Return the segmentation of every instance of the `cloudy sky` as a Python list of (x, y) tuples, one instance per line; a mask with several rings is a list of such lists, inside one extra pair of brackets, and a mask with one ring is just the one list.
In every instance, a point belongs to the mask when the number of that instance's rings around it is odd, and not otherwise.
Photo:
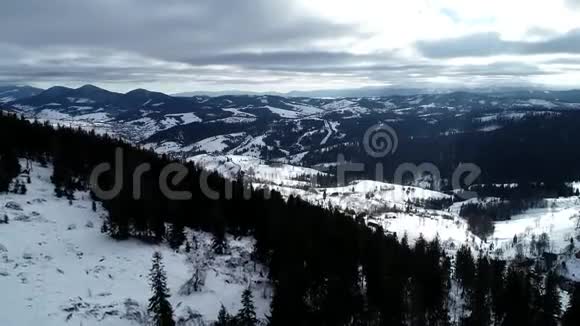
[(226, 90), (281, 91), (389, 85), (399, 87), (439, 87), (503, 85), (543, 85), (555, 88), (580, 88), (580, 0), (243, 0), (9, 0), (2, 3), (0, 13), (0, 84), (29, 84), (42, 87), (56, 85), (79, 86), (88, 82), (120, 92), (140, 87), (169, 92), (204, 90)]

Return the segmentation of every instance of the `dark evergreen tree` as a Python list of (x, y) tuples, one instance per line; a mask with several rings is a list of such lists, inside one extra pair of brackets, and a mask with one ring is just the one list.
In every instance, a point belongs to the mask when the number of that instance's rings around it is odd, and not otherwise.
[(566, 311), (563, 316), (562, 321), (562, 326), (575, 326), (580, 325), (580, 285), (576, 284), (575, 288), (570, 299), (569, 305)]
[(171, 226), (168, 238), (168, 241), (171, 248), (175, 250), (179, 248), (183, 243), (184, 242), (186, 237), (185, 236), (184, 226), (180, 223), (173, 223)]
[(539, 324), (549, 326), (557, 326), (560, 318), (562, 308), (561, 305), (559, 292), (557, 275), (552, 272), (545, 276), (544, 288), (544, 292), (541, 298), (539, 313)]
[(475, 264), (473, 256), (470, 247), (467, 245), (463, 245), (457, 252), (456, 256), (455, 267), (455, 277), (459, 284), (462, 288), (462, 294), (469, 293), (472, 288), (475, 277)]
[(225, 219), (222, 214), (221, 209), (215, 207), (212, 209), (213, 215), (213, 225), (212, 236), (213, 234), (212, 243), (212, 247), (215, 253), (219, 255), (223, 255), (223, 254), (227, 253), (228, 247), (226, 235), (226, 223)]
[(232, 318), (231, 318), (223, 304), (222, 304), (218, 314), (217, 321), (213, 323), (213, 326), (231, 326), (232, 324)]
[(153, 256), (152, 268), (149, 275), (151, 287), (153, 293), (151, 298), (149, 300), (149, 305), (148, 310), (151, 315), (153, 321), (153, 325), (158, 326), (174, 326), (175, 324), (173, 317), (173, 310), (169, 301), (168, 302), (169, 292), (167, 285), (166, 277), (162, 261), (162, 257), (159, 252), (155, 252)]
[(508, 272), (503, 302), (507, 303), (505, 306), (506, 312), (502, 324), (504, 326), (511, 326), (532, 325), (532, 315), (530, 309), (530, 303), (529, 290), (530, 286), (526, 271), (521, 271), (514, 267), (511, 267)]
[(62, 198), (64, 196), (64, 192), (61, 188), (57, 186), (56, 188), (55, 186), (55, 196), (58, 198)]
[(243, 291), (241, 299), (242, 307), (239, 311), (235, 318), (236, 326), (253, 326), (257, 325), (258, 321), (256, 317), (255, 306), (254, 307), (253, 296), (252, 291), (248, 288)]
[(494, 325), (501, 325), (503, 321), (505, 314), (505, 307), (506, 303), (504, 301), (505, 279), (505, 270), (506, 262), (501, 260), (491, 260), (491, 279), (490, 283), (491, 299)]
[(104, 220), (101, 227), (101, 233), (105, 234), (109, 234), (110, 236), (109, 232), (110, 228), (109, 226), (109, 222), (106, 220)]
[(470, 293), (468, 306), (471, 313), (467, 320), (467, 325), (480, 326), (486, 326), (490, 324), (491, 320), (491, 307), (490, 302), (491, 302), (489, 293), (490, 289), (490, 283), (491, 271), (489, 262), (487, 257), (481, 254), (478, 258), (476, 272), (476, 277), (474, 283), (474, 289)]
[(20, 172), (21, 168), (17, 157), (15, 153), (12, 149), (6, 148), (0, 145), (0, 192), (8, 192), (10, 184), (13, 179), (17, 177)]

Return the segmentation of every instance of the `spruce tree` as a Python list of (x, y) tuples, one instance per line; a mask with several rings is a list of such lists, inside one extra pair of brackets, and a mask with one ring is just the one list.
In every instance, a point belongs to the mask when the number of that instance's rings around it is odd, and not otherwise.
[(530, 288), (529, 279), (525, 273), (515, 268), (511, 267), (507, 274), (505, 292), (504, 302), (507, 303), (505, 307), (506, 308), (505, 315), (502, 325), (505, 326), (514, 326), (531, 325), (531, 319), (529, 290)]
[(494, 325), (501, 325), (505, 314), (506, 305), (504, 301), (505, 275), (506, 262), (501, 260), (492, 260), (491, 263), (492, 272), (490, 285), (492, 307), (493, 315)]
[(161, 255), (159, 252), (155, 252), (153, 256), (153, 261), (151, 271), (149, 276), (151, 287), (153, 294), (149, 301), (149, 305), (148, 310), (152, 317), (154, 326), (174, 326), (175, 324), (173, 317), (173, 310), (167, 298), (170, 296), (169, 293), (166, 282), (167, 282)]
[(544, 293), (541, 299), (541, 311), (540, 316), (542, 325), (550, 326), (554, 326), (558, 325), (558, 320), (561, 314), (561, 306), (559, 294), (557, 278), (555, 274), (552, 272), (546, 276), (544, 289)]
[(213, 228), (212, 232), (213, 236), (212, 243), (212, 248), (217, 255), (221, 255), (226, 254), (228, 246), (226, 237), (227, 223), (224, 215), (220, 206), (216, 206), (219, 204), (213, 204), (216, 205), (212, 209), (211, 219), (212, 219)]
[(477, 263), (477, 270), (472, 293), (469, 297), (469, 307), (471, 311), (471, 314), (467, 320), (469, 325), (477, 325), (482, 326), (489, 325), (491, 320), (490, 290), (491, 274), (490, 264), (489, 263), (488, 258), (480, 253)]
[(222, 304), (220, 309), (218, 315), (217, 321), (213, 323), (213, 326), (229, 326), (231, 323), (231, 317), (228, 313), (226, 309), (223, 304)]
[(184, 226), (182, 224), (178, 223), (173, 223), (169, 234), (169, 244), (171, 248), (175, 250), (179, 248), (183, 243), (185, 240)]
[(562, 326), (575, 326), (580, 325), (580, 285), (577, 284), (572, 295), (570, 299), (569, 305), (562, 319)]
[(13, 193), (18, 194), (20, 193), (21, 185), (20, 180), (16, 179), (14, 183), (14, 186), (12, 190), (10, 191)]
[(225, 232), (218, 232), (213, 234), (212, 243), (212, 248), (217, 255), (224, 255), (227, 251), (228, 246), (226, 237)]
[(476, 270), (474, 259), (471, 250), (468, 245), (464, 245), (457, 251), (455, 265), (455, 278), (461, 286), (464, 294), (471, 291), (475, 278), (475, 274)]
[(241, 304), (242, 302), (242, 307), (236, 316), (236, 326), (253, 326), (257, 325), (258, 321), (256, 317), (255, 306), (254, 307), (253, 296), (251, 291), (248, 287), (247, 289), (243, 291), (242, 295)]
[(19, 162), (16, 155), (13, 151), (0, 149), (0, 192), (8, 192), (11, 181), (20, 174), (21, 168)]

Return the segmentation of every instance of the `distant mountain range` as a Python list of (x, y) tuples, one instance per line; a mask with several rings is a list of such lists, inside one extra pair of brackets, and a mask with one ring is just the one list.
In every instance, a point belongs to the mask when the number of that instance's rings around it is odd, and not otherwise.
[[(78, 88), (53, 87), (43, 91), (20, 88), (4, 90), (20, 98), (1, 103), (2, 108), (19, 113), (27, 118), (75, 128), (90, 129), (120, 137), (160, 153), (185, 158), (203, 154), (238, 155), (323, 169), (336, 167), (339, 154), (354, 162), (367, 162), (369, 157), (363, 144), (367, 132), (378, 125), (387, 125), (396, 131), (399, 142), (399, 149), (396, 156), (386, 158), (383, 162), (386, 175), (393, 175), (395, 164), (409, 162), (434, 162), (447, 168), (441, 173), (446, 173), (459, 162), (476, 162), (489, 173), (488, 178), (500, 184), (533, 178), (537, 170), (550, 171), (557, 177), (570, 176), (580, 180), (580, 172), (576, 173), (576, 162), (580, 162), (580, 154), (569, 150), (580, 146), (580, 90), (552, 91), (525, 89), (482, 90), (478, 93), (462, 91), (428, 94), (391, 95), (385, 96), (335, 98), (277, 96), (273, 95), (243, 95), (178, 97), (139, 88), (124, 94), (113, 92), (87, 84)], [(372, 167), (375, 163), (369, 162), (365, 166)], [(27, 90), (31, 96), (23, 98)], [(508, 169), (505, 160), (511, 162)], [(365, 171), (369, 177), (373, 171)]]
[[(335, 89), (281, 92), (259, 92), (236, 90), (212, 91), (198, 91), (174, 93), (166, 96), (179, 97), (210, 97), (233, 96), (260, 96), (301, 97), (320, 98), (369, 97), (404, 96), (436, 94), (445, 94), (457, 92), (464, 92), (480, 94), (497, 94), (512, 95), (533, 93), (538, 94), (543, 92), (547, 94), (554, 93), (574, 93), (575, 90), (566, 91), (558, 90), (557, 91), (546, 89), (539, 87), (532, 86), (528, 87), (491, 87), (469, 88), (415, 88), (393, 87), (368, 87), (341, 89)], [(45, 90), (39, 88), (28, 86), (20, 86), (6, 85), (0, 87), (0, 103), (4, 103), (13, 101), (38, 95)], [(92, 92), (110, 95), (112, 94), (123, 95), (119, 93), (111, 92), (101, 88), (91, 85), (86, 85), (76, 89), (81, 91), (92, 93)], [(53, 93), (58, 95), (75, 89), (61, 86), (56, 86), (46, 90), (48, 94)], [(149, 92), (151, 93), (162, 94), (158, 92)], [(135, 90), (143, 92), (145, 90)]]
[(0, 103), (13, 101), (24, 98), (30, 97), (39, 94), (44, 90), (28, 86), (0, 86)]
[(352, 97), (375, 97), (395, 95), (412, 95), (423, 94), (446, 93), (451, 91), (449, 90), (434, 90), (414, 88), (401, 88), (379, 87), (363, 87), (365, 88), (341, 89), (315, 90), (307, 91), (273, 92), (256, 92), (235, 90), (227, 91), (206, 91), (186, 92), (173, 94), (171, 95), (180, 97), (205, 96), (215, 97), (229, 95), (248, 95), (257, 96), (266, 95), (290, 97), (302, 97), (325, 98)]
[[(560, 116), (569, 111), (580, 111), (580, 91), (549, 91), (530, 89), (480, 89), (478, 93), (461, 91), (417, 94), (420, 90), (404, 89), (366, 89), (368, 97), (355, 96), (342, 98), (323, 97), (305, 97), (306, 93), (292, 93), (298, 97), (274, 95), (172, 96), (139, 88), (124, 94), (109, 91), (90, 84), (77, 88), (57, 86), (44, 90), (28, 87), (2, 87), (3, 107), (20, 113), (29, 118), (110, 133), (150, 147), (160, 152), (181, 155), (190, 155), (206, 153), (225, 153), (254, 156), (264, 159), (277, 159), (314, 165), (327, 162), (332, 155), (348, 146), (356, 146), (367, 128), (376, 123), (387, 123), (400, 129), (414, 137), (435, 137), (469, 132), (485, 133), (501, 129), (526, 117), (551, 117)], [(389, 91), (396, 95), (372, 96)]]

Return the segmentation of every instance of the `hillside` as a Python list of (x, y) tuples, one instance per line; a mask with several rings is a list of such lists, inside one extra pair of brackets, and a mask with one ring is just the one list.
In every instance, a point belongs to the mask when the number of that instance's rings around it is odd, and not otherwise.
[[(512, 259), (517, 255), (518, 250), (522, 250), (525, 256), (533, 257), (533, 243), (543, 234), (548, 234), (549, 240), (546, 250), (553, 253), (561, 254), (560, 263), (565, 262), (567, 269), (559, 269), (559, 273), (568, 279), (580, 282), (580, 259), (573, 256), (580, 248), (570, 249), (570, 238), (576, 238), (580, 221), (580, 198), (575, 196), (545, 199), (547, 203), (545, 208), (530, 209), (515, 215), (508, 221), (494, 221), (494, 231), (485, 241), (470, 231), (468, 224), (460, 214), (461, 207), (466, 204), (485, 200), (474, 199), (463, 201), (457, 199), (449, 208), (434, 209), (425, 207), (424, 201), (435, 200), (452, 200), (453, 196), (432, 190), (369, 180), (359, 180), (351, 182), (348, 186), (336, 187), (322, 187), (316, 183), (317, 170), (285, 164), (269, 163), (250, 157), (223, 155), (202, 155), (189, 158), (203, 168), (218, 172), (226, 178), (235, 179), (242, 175), (253, 183), (255, 187), (268, 189), (280, 192), (284, 197), (297, 196), (315, 205), (363, 216), (369, 225), (379, 226), (386, 231), (400, 235), (406, 234), (412, 242), (421, 236), (430, 239), (439, 238), (450, 252), (465, 244), (471, 245), (476, 252), (481, 249), (499, 258)], [(309, 182), (303, 182), (304, 176), (310, 176)], [(517, 243), (512, 242), (515, 235), (518, 239)]]
[[(268, 279), (261, 276), (266, 272), (266, 268), (249, 260), (253, 242), (250, 238), (229, 239), (231, 253), (223, 256), (215, 256), (211, 249), (211, 236), (205, 233), (189, 231), (187, 239), (197, 238), (197, 249), (188, 254), (183, 246), (177, 251), (171, 250), (166, 244), (148, 245), (136, 240), (118, 242), (100, 232), (105, 212), (100, 206), (94, 213), (88, 192), (77, 192), (72, 206), (65, 198), (58, 199), (53, 195), (52, 168), (33, 163), (30, 175), (31, 182), (25, 195), (0, 194), (0, 217), (8, 216), (9, 224), (0, 224), (0, 307), (0, 319), (3, 325), (58, 325), (71, 324), (94, 325), (132, 325), (143, 323), (147, 318), (147, 301), (150, 295), (148, 276), (152, 253), (159, 250), (163, 255), (171, 293), (170, 299), (176, 311), (176, 319), (208, 322), (216, 319), (221, 303), (233, 314), (239, 309), (242, 291), (249, 286), (254, 293), (258, 315), (261, 319), (268, 313), (271, 290)], [(198, 292), (180, 295), (180, 290), (193, 275), (196, 270), (203, 275), (204, 284)]]

